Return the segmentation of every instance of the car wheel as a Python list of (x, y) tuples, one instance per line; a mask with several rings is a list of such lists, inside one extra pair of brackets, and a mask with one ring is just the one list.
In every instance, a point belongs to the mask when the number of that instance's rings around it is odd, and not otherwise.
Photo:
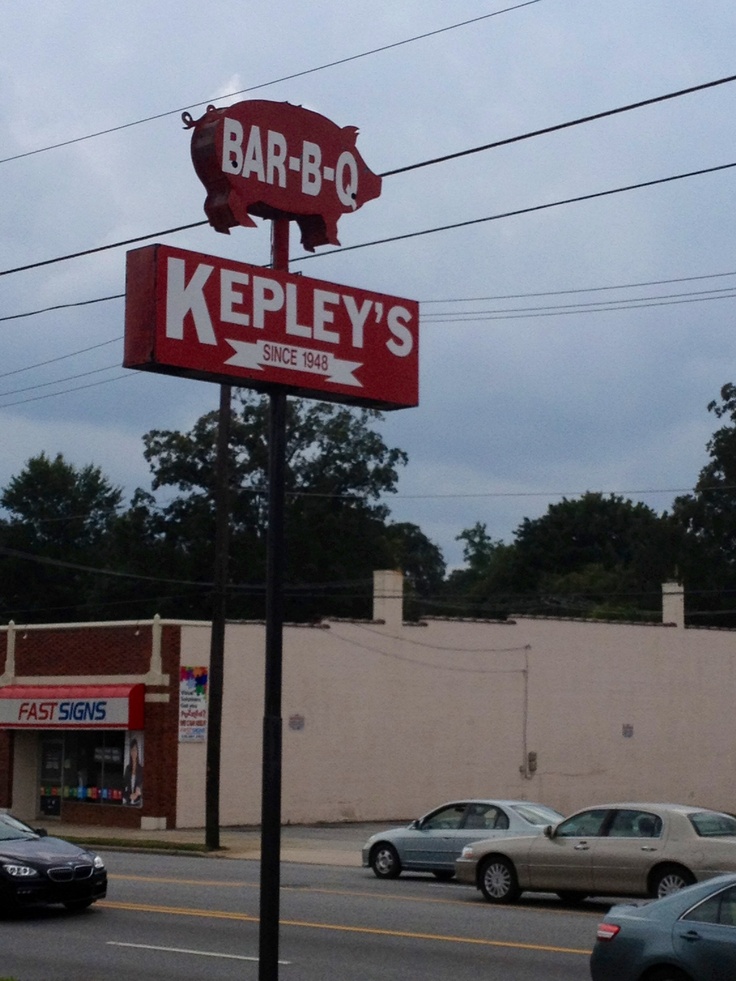
[(650, 895), (654, 898), (660, 898), (677, 892), (695, 882), (695, 878), (686, 868), (676, 865), (667, 865), (656, 869), (652, 875), (650, 882)]
[(580, 892), (569, 890), (562, 890), (557, 892), (558, 897), (566, 904), (574, 905), (582, 902), (587, 898), (587, 894)]
[(63, 904), (66, 909), (72, 912), (80, 912), (92, 905), (93, 901), (92, 899), (86, 899), (82, 900), (77, 900), (64, 902)]
[(442, 881), (450, 881), (454, 876), (454, 872), (451, 870), (433, 870), (433, 874), (437, 880)]
[(378, 878), (387, 879), (395, 878), (399, 876), (402, 869), (398, 854), (394, 846), (389, 843), (385, 842), (377, 844), (372, 850), (369, 859), (369, 863), (374, 873)]
[(521, 894), (515, 869), (512, 863), (502, 856), (489, 856), (481, 866), (478, 881), (479, 886), (486, 900), (493, 903), (506, 903), (515, 901)]
[(646, 981), (692, 981), (691, 976), (673, 967), (666, 966), (661, 968), (656, 969), (652, 972), (646, 975)]

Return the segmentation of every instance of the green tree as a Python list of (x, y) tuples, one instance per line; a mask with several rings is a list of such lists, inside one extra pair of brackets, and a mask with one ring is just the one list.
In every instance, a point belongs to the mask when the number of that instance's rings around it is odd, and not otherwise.
[[(546, 515), (536, 520), (524, 519), (516, 534), (517, 564), (517, 586), (523, 591), (537, 592), (536, 602), (541, 609), (561, 608), (573, 614), (588, 615), (601, 606), (626, 616), (638, 610), (653, 614), (661, 605), (661, 582), (673, 576), (678, 552), (668, 520), (640, 502), (635, 503), (618, 495), (587, 492), (575, 500), (565, 499), (549, 507)], [(586, 584), (586, 593), (581, 592), (581, 584)]]
[(52, 460), (42, 452), (39, 456), (29, 459), (22, 473), (12, 478), (0, 497), (0, 504), (9, 513), (11, 523), (22, 525), (28, 540), (38, 547), (49, 549), (51, 554), (61, 555), (70, 548), (82, 549), (98, 547), (108, 533), (122, 500), (122, 489), (113, 487), (97, 466), (89, 465), (79, 468), (68, 463), (60, 453)]
[(96, 466), (89, 465), (78, 468), (67, 462), (61, 453), (52, 459), (42, 453), (28, 461), (21, 473), (12, 478), (0, 497), (0, 503), (8, 515), (0, 527), (0, 540), (5, 549), (36, 557), (36, 562), (6, 553), (2, 559), (3, 567), (1, 602), (5, 617), (22, 621), (86, 619), (83, 610), (85, 602), (96, 590), (96, 577), (73, 566), (107, 567), (107, 544), (122, 501), (122, 491), (112, 485)]
[(423, 614), (438, 612), (435, 602), (443, 590), (446, 567), (441, 551), (421, 530), (417, 525), (407, 522), (390, 522), (385, 528), (384, 534), (390, 556), (388, 567), (399, 569), (404, 573), (405, 598), (404, 607), (404, 615), (406, 619), (417, 619)]
[(449, 613), (472, 615), (493, 618), (505, 618), (513, 604), (510, 593), (513, 588), (514, 547), (503, 543), (500, 539), (493, 539), (488, 533), (486, 523), (477, 522), (474, 526), (461, 532), (455, 539), (463, 542), (463, 557), (466, 564), (464, 568), (453, 570), (448, 577), (444, 592), (444, 602)]
[(472, 528), (463, 530), (455, 539), (464, 542), (463, 549), (463, 557), (467, 566), (467, 572), (478, 578), (485, 578), (490, 572), (497, 549), (504, 544), (499, 540), (493, 540), (488, 533), (486, 523), (477, 522)]
[(476, 611), (503, 613), (529, 613), (588, 616), (654, 616), (661, 605), (661, 582), (672, 576), (679, 550), (678, 533), (666, 516), (660, 516), (646, 506), (617, 496), (589, 492), (576, 499), (550, 504), (546, 514), (536, 519), (525, 518), (516, 531), (512, 545), (491, 541), (481, 523), (464, 532), (468, 578), (456, 577), (454, 583)]
[(713, 433), (706, 445), (709, 460), (701, 470), (693, 493), (675, 498), (671, 518), (683, 534), (683, 545), (679, 558), (679, 569), (686, 586), (686, 614), (697, 623), (736, 627), (736, 385), (728, 383), (721, 388), (720, 401), (712, 400), (706, 408), (725, 423)]
[[(382, 416), (376, 411), (291, 399), (287, 402), (286, 469), (286, 546), (287, 616), (304, 621), (328, 612), (343, 615), (368, 615), (373, 569), (394, 566), (400, 536), (385, 529), (389, 511), (380, 498), (396, 490), (399, 468), (408, 460), (403, 450), (387, 447), (376, 428)], [(142, 491), (137, 497), (142, 519), (170, 570), (178, 570), (179, 578), (210, 581), (213, 567), (215, 464), (218, 413), (203, 415), (189, 433), (155, 430), (144, 436), (144, 454), (153, 474), (153, 490), (176, 488), (179, 494), (159, 510)], [(268, 399), (243, 390), (231, 419), (231, 537), (229, 570), (232, 587), (227, 611), (230, 616), (263, 616), (263, 593), (267, 527)]]

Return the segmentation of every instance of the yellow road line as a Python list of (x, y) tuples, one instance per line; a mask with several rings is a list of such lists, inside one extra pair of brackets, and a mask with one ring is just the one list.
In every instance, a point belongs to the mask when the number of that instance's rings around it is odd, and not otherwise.
[[(408, 931), (320, 923), (297, 920), (281, 920), (279, 925), (348, 933), (352, 933), (420, 940), (437, 941), (540, 952), (569, 954), (590, 956), (591, 950), (550, 945), (486, 939)], [(98, 902), (98, 906), (120, 910), (231, 920), (245, 922), (258, 923), (259, 917), (243, 913), (148, 905), (144, 904), (111, 902), (106, 900)]]
[[(285, 892), (314, 893), (326, 895), (348, 896), (364, 899), (423, 904), (463, 905), (467, 909), (488, 910), (488, 904), (477, 902), (469, 904), (469, 900), (477, 894), (468, 892), (461, 898), (456, 898), (407, 895), (351, 889), (344, 889), (310, 886), (293, 886), (281, 884), (280, 889)], [(185, 879), (173, 877), (148, 876), (116, 873), (108, 875), (108, 879), (150, 883), (235, 888), (260, 888), (260, 881), (242, 881), (230, 882), (218, 880)], [(495, 907), (496, 911), (517, 909), (548, 915), (564, 915), (572, 912), (567, 908), (540, 908), (530, 905), (509, 905)], [(602, 915), (601, 911), (575, 908), (574, 914), (600, 919)]]
[[(384, 900), (388, 899), (400, 902), (427, 903), (441, 904), (466, 903), (467, 897), (463, 900), (438, 897), (427, 897), (405, 896), (351, 889), (338, 889), (333, 887), (291, 886), (281, 884), (280, 889), (285, 892), (291, 891), (303, 893), (313, 893)], [(108, 879), (148, 883), (231, 888), (260, 888), (260, 881), (248, 881), (196, 880), (173, 877), (116, 874), (108, 874)]]
[(165, 884), (223, 887), (233, 888), (252, 887), (258, 887), (259, 883), (255, 882), (240, 881), (230, 882), (219, 880), (185, 879), (176, 877), (147, 876), (114, 873), (116, 874), (108, 874), (108, 879)]

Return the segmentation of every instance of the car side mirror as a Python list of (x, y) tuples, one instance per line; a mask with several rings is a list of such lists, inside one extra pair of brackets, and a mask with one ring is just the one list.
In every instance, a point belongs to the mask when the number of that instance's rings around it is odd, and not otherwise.
[(415, 819), (410, 825), (410, 829), (415, 830), (419, 829), (420, 825), (420, 823), (419, 819)]
[(554, 828), (551, 824), (544, 827), (544, 835), (550, 839), (554, 837)]
[(34, 833), (40, 837), (44, 837), (48, 836), (48, 832), (47, 829), (43, 828), (34, 828)]

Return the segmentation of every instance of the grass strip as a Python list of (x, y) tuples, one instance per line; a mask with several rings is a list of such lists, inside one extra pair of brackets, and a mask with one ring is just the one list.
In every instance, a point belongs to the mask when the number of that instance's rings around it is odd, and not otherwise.
[[(84, 848), (88, 848), (140, 849), (162, 851), (183, 851), (201, 853), (212, 851), (203, 843), (164, 841), (152, 839), (138, 839), (107, 837), (99, 837), (90, 838), (65, 835), (65, 840)], [(216, 851), (226, 851), (227, 849), (221, 848)], [(0, 981), (7, 980), (0, 977)]]

